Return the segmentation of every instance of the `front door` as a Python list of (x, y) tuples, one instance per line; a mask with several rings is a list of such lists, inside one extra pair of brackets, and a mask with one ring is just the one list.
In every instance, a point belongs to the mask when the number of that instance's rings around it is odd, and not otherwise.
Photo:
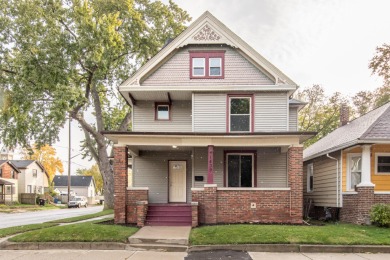
[(169, 202), (186, 202), (186, 161), (169, 161)]

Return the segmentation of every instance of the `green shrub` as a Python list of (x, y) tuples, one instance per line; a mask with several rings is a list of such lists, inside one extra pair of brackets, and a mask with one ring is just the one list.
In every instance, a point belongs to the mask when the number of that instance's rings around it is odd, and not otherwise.
[(390, 227), (390, 204), (375, 204), (371, 209), (370, 215), (371, 219), (371, 221), (379, 226), (388, 227)]

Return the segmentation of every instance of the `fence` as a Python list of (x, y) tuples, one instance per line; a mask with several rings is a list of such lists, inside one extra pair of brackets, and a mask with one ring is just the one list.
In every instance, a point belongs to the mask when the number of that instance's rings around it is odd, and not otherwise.
[(36, 203), (36, 198), (37, 194), (33, 193), (21, 193), (20, 199), (22, 204), (30, 204), (35, 205)]

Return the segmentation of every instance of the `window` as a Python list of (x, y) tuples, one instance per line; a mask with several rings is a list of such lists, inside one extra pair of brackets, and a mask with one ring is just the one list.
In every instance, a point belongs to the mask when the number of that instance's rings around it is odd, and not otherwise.
[(224, 78), (224, 51), (200, 52), (196, 51), (192, 51), (190, 54), (190, 79), (203, 78)]
[(12, 169), (11, 171), (11, 178), (14, 179), (15, 179), (15, 173)]
[(361, 181), (362, 163), (361, 158), (361, 154), (349, 154), (348, 165), (347, 187), (347, 190), (355, 190), (355, 186), (359, 184)]
[(252, 131), (251, 127), (252, 121), (251, 109), (252, 105), (252, 97), (229, 97), (229, 126), (228, 128), (229, 132), (248, 132)]
[(170, 107), (169, 103), (155, 103), (155, 120), (170, 120)]
[(32, 170), (33, 173), (33, 177), (37, 177), (37, 170), (35, 169)]
[(314, 170), (313, 163), (311, 163), (307, 165), (307, 192), (313, 192), (314, 184)]
[(376, 156), (376, 164), (375, 166), (376, 170), (376, 174), (390, 174), (390, 153), (377, 153)]
[(226, 176), (227, 180), (226, 181), (228, 187), (254, 187), (254, 153), (226, 153), (226, 172), (227, 172)]
[(32, 193), (32, 185), (27, 185), (27, 193)]
[(0, 178), (2, 178), (2, 169), (0, 167)]

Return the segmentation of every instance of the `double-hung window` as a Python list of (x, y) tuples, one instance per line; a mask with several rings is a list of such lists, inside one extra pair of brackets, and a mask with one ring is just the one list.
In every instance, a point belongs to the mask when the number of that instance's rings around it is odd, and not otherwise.
[(307, 192), (313, 192), (314, 188), (314, 170), (313, 163), (311, 163), (307, 165)]
[(390, 174), (390, 153), (377, 153), (375, 156), (376, 166), (375, 164), (376, 174)]
[(254, 153), (226, 153), (226, 173), (227, 171), (226, 178), (227, 178), (226, 182), (228, 187), (254, 187)]
[(228, 132), (252, 132), (252, 96), (244, 96), (240, 97), (240, 96), (234, 97), (236, 96), (230, 96), (228, 105), (229, 109), (229, 113)]
[(359, 184), (361, 182), (362, 164), (362, 159), (361, 154), (349, 154), (348, 157), (348, 163), (347, 190), (352, 191), (350, 190), (355, 190), (355, 186)]
[(214, 79), (212, 78), (219, 79), (224, 78), (224, 51), (210, 51), (206, 52), (196, 51), (190, 51), (190, 79), (201, 79), (207, 78)]
[(155, 120), (170, 120), (170, 104), (168, 103), (155, 103)]

